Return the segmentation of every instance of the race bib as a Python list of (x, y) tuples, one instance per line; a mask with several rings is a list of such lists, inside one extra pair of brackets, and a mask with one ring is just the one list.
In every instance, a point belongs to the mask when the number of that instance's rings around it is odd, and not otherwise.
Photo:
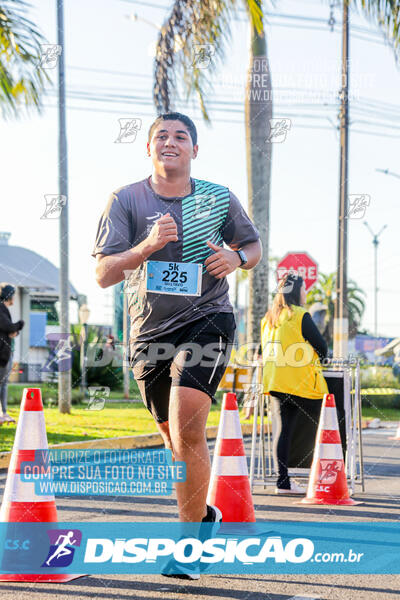
[(147, 261), (146, 291), (162, 294), (194, 296), (201, 296), (202, 271), (202, 264), (192, 263), (182, 263), (159, 261)]

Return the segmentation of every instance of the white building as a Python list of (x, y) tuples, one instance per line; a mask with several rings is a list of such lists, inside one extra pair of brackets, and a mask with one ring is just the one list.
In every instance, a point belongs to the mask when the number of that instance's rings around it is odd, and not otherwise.
[[(28, 249), (18, 246), (13, 246), (9, 244), (10, 233), (0, 231), (0, 282), (13, 285), (16, 289), (13, 306), (9, 307), (13, 322), (23, 319), (26, 325), (15, 339), (14, 362), (19, 364), (20, 368), (27, 370), (25, 381), (41, 381), (40, 369), (45, 362), (49, 352), (47, 340), (48, 333), (60, 333), (56, 303), (59, 299), (59, 269), (44, 257)], [(80, 304), (84, 302), (84, 297), (79, 295), (70, 282), (70, 299)]]

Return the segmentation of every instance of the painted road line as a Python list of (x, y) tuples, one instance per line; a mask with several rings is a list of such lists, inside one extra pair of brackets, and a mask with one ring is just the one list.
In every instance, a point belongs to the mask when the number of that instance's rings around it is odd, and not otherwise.
[(320, 597), (312, 596), (301, 596), (297, 595), (288, 599), (291, 600), (320, 600)]

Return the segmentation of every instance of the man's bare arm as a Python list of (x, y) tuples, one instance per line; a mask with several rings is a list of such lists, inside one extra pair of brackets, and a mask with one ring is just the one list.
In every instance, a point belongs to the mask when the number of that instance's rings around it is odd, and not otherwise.
[(124, 252), (111, 255), (98, 254), (96, 257), (97, 262), (96, 267), (96, 281), (101, 288), (105, 288), (116, 284), (125, 279), (124, 270), (133, 270), (139, 267), (154, 251), (147, 243), (147, 239), (137, 246)]
[(156, 221), (148, 237), (136, 246), (123, 252), (110, 255), (98, 254), (96, 268), (96, 282), (104, 289), (125, 279), (124, 271), (136, 269), (155, 252), (164, 247), (168, 242), (178, 241), (177, 232), (177, 227), (173, 218), (168, 213)]

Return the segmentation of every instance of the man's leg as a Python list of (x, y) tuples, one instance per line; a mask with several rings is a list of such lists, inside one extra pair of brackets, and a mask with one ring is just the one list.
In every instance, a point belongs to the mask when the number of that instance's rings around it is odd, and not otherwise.
[(175, 460), (186, 462), (186, 482), (176, 483), (176, 488), (180, 521), (201, 522), (206, 515), (206, 498), (208, 490), (210, 475), (210, 459), (207, 445), (205, 429), (211, 402), (209, 395), (197, 389), (185, 387), (173, 386), (171, 389), (169, 411), (169, 427)]
[(156, 422), (157, 427), (163, 439), (164, 444), (166, 449), (173, 451), (172, 443), (170, 433), (169, 427), (169, 423), (170, 422), (166, 421), (162, 423), (160, 423)]
[(157, 427), (162, 437), (166, 449), (172, 450), (172, 444), (169, 429), (168, 414), (169, 398), (171, 383), (169, 375), (169, 364), (148, 369), (148, 372), (142, 371), (133, 371), (143, 401), (147, 408), (151, 413), (155, 421)]

